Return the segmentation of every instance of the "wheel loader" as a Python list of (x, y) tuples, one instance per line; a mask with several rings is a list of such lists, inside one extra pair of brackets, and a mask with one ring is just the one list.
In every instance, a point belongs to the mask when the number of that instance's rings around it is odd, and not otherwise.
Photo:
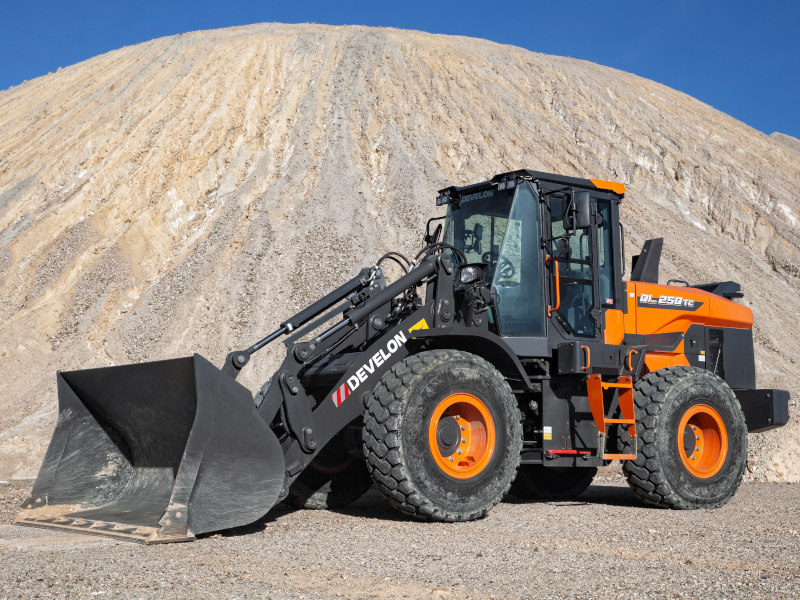
[[(396, 510), (421, 519), (452, 522), (481, 518), (505, 496), (566, 498), (584, 491), (599, 467), (619, 460), (635, 495), (648, 504), (679, 509), (713, 508), (732, 498), (746, 468), (747, 434), (784, 425), (788, 420), (788, 391), (756, 388), (751, 311), (734, 300), (743, 296), (738, 283), (657, 282), (662, 239), (647, 240), (627, 275), (619, 208), (626, 188), (620, 183), (519, 170), (471, 185), (441, 189), (435, 202), (447, 212), (427, 222), (423, 249), (412, 259), (394, 251), (284, 322), (273, 332), (246, 349), (230, 352), (220, 369), (199, 355), (155, 362), (57, 373), (59, 416), (33, 491), (14, 522), (21, 524), (75, 530), (152, 543), (179, 541), (257, 521), (284, 498), (306, 507), (333, 507), (354, 500), (373, 482)], [(258, 350), (281, 339), (287, 354), (278, 371), (254, 394), (235, 380)], [(404, 273), (389, 284), (381, 266), (392, 260)]]

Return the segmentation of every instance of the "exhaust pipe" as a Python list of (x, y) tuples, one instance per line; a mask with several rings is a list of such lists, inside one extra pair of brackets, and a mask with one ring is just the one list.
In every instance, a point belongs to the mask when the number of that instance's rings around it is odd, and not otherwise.
[(198, 354), (191, 357), (122, 366), (64, 372), (57, 374), (59, 411), (56, 427), (31, 495), (13, 523), (73, 530), (153, 543), (191, 540), (198, 534), (249, 524), (266, 514), (278, 500), (283, 487), (285, 463), (281, 446), (270, 427), (257, 415), (250, 392)]

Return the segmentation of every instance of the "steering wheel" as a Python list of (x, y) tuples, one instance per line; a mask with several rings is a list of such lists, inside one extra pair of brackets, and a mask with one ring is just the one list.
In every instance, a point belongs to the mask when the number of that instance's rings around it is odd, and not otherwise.
[(502, 279), (510, 279), (516, 274), (516, 270), (512, 262), (508, 259), (504, 257), (500, 261), (498, 267), (498, 271)]
[[(516, 272), (516, 270), (512, 262), (503, 256), (498, 266), (500, 276), (506, 279), (513, 277)], [(486, 252), (482, 254), (481, 258), (482, 262), (489, 264), (497, 259), (497, 252)]]
[[(513, 263), (508, 258), (504, 257), (501, 258), (497, 267), (497, 272), (499, 275), (500, 280), (496, 282), (496, 285), (506, 287), (518, 286), (520, 282), (512, 281), (508, 281), (517, 273)], [(488, 263), (497, 258), (496, 253), (486, 252), (482, 256), (482, 262)]]

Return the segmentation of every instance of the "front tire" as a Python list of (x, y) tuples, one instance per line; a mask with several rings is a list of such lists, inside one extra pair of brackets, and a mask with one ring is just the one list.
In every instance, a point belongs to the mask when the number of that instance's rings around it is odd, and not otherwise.
[[(716, 508), (729, 501), (742, 481), (747, 459), (747, 427), (738, 401), (729, 386), (720, 378), (708, 370), (691, 367), (670, 367), (648, 374), (635, 384), (634, 391), (639, 449), (636, 460), (624, 462), (623, 471), (636, 496), (647, 504), (679, 509)], [(624, 427), (620, 439), (627, 449), (632, 444)]]
[(469, 353), (451, 350), (433, 350), (411, 356), (393, 366), (383, 377), (367, 400), (363, 434), (363, 445), (369, 471), (378, 488), (395, 508), (406, 514), (422, 519), (441, 521), (465, 521), (482, 517), (500, 501), (509, 488), (519, 465), (522, 442), (521, 418), (516, 400), (503, 376), (487, 361)]

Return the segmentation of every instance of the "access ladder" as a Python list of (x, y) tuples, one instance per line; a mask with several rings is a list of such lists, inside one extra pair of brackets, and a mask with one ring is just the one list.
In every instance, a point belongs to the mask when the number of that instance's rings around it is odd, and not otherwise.
[[(598, 455), (605, 460), (634, 460), (637, 456), (637, 439), (632, 376), (619, 376), (616, 382), (603, 381), (601, 374), (588, 374), (586, 378), (589, 404), (592, 415), (598, 431)], [(626, 425), (631, 439), (633, 454), (609, 453), (605, 451), (608, 425)], [(604, 400), (604, 390), (617, 389), (619, 407), (622, 418), (611, 418), (607, 415)], [(613, 409), (613, 402), (610, 408)]]

